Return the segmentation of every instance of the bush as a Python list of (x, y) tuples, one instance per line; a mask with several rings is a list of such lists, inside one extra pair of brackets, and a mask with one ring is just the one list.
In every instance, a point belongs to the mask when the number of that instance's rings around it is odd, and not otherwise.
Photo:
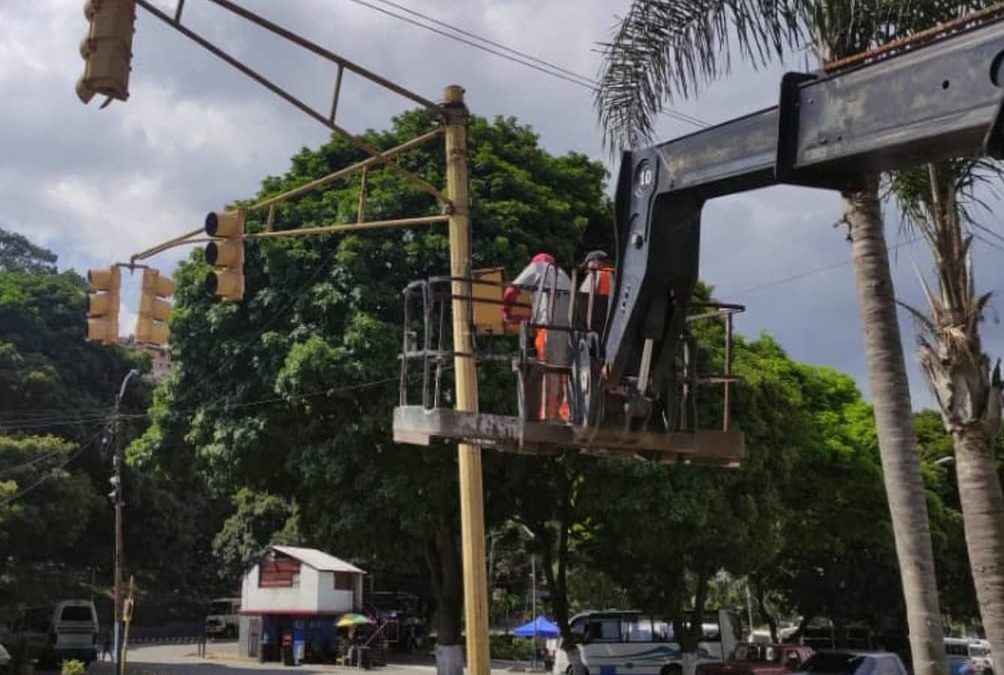
[(86, 665), (81, 661), (74, 659), (70, 659), (62, 662), (61, 675), (83, 675), (86, 671)]

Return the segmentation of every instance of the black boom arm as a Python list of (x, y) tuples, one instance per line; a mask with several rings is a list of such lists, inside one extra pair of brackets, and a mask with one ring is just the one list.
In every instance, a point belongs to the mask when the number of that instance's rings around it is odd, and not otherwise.
[(626, 378), (637, 375), (643, 390), (650, 372), (654, 390), (659, 391), (670, 370), (690, 296), (697, 281), (701, 208), (706, 199), (777, 184), (792, 184), (851, 191), (879, 172), (950, 157), (986, 155), (1002, 157), (1004, 124), (1001, 113), (1004, 78), (1004, 22), (997, 20), (847, 71), (829, 75), (789, 73), (782, 80), (779, 105), (656, 146), (624, 153), (616, 194), (616, 217), (619, 257), (616, 283), (603, 342), (608, 386), (621, 386)]

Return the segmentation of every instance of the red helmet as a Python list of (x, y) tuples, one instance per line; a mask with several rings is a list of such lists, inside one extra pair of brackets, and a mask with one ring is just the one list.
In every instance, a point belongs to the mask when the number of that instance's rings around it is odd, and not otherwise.
[(542, 252), (537, 254), (531, 259), (531, 263), (543, 263), (551, 265), (555, 265), (556, 263), (554, 257), (548, 253)]

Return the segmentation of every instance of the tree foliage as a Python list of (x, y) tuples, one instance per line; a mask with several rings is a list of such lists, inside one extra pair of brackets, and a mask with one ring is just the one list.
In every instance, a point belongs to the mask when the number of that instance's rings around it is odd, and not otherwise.
[[(378, 578), (389, 574), (435, 590), (441, 609), (440, 640), (447, 645), (459, 638), (460, 570), (455, 452), (445, 447), (423, 451), (390, 442), (391, 409), (395, 405), (402, 316), (400, 291), (409, 281), (448, 270), (447, 233), (436, 226), (323, 237), (262, 240), (246, 246), (246, 300), (238, 305), (216, 305), (201, 292), (201, 280), (206, 271), (198, 253), (179, 270), (172, 333), (173, 375), (156, 397), (153, 426), (131, 451), (153, 465), (203, 471), (217, 494), (263, 494), (296, 505), (302, 542), (349, 556)], [(540, 148), (532, 131), (510, 119), (486, 120), (474, 117), (468, 125), (475, 266), (503, 266), (513, 275), (539, 250), (551, 251), (568, 267), (606, 234), (611, 206), (604, 192), (605, 169), (581, 155), (552, 156)], [(279, 205), (274, 218), (278, 230), (356, 220), (362, 186), (358, 179)], [(375, 169), (367, 173), (365, 211), (369, 219), (436, 214), (440, 208), (424, 194), (389, 171)], [(298, 153), (287, 175), (265, 179), (258, 197), (266, 197), (317, 178), (363, 157), (347, 142), (335, 138), (317, 150)], [(378, 148), (389, 148), (429, 129), (435, 123), (426, 113), (414, 112), (399, 117), (391, 130), (366, 134)], [(507, 492), (507, 463), (490, 456), (485, 465), (488, 518), (500, 518)], [(401, 164), (432, 183), (441, 184), (445, 170), (442, 146), (435, 145), (407, 154)], [(218, 550), (242, 546), (221, 532)], [(487, 378), (482, 384), (485, 398), (497, 396)], [(232, 572), (243, 555), (228, 553)], [(250, 230), (262, 228), (263, 219), (249, 219)], [(426, 568), (424, 578), (415, 579), (414, 569)]]

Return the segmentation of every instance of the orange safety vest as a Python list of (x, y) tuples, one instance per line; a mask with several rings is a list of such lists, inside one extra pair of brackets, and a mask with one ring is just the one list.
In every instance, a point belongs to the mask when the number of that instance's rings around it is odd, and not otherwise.
[(614, 268), (608, 267), (596, 271), (596, 295), (609, 296), (612, 292), (614, 272)]

